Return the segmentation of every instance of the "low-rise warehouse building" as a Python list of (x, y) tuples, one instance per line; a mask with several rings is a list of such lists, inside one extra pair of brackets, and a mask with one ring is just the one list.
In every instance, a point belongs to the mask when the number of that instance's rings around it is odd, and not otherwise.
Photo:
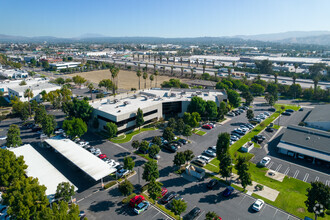
[(306, 127), (304, 127), (293, 125), (289, 125), (286, 129), (278, 145), (277, 146), (280, 153), (291, 156), (297, 158), (310, 160), (310, 161), (324, 164), (329, 166), (330, 162), (330, 133), (328, 132)]
[(58, 70), (70, 68), (74, 68), (78, 67), (78, 65), (82, 64), (79, 62), (59, 62), (57, 63), (50, 63), (49, 65), (54, 68)]
[(139, 91), (132, 95), (122, 96), (120, 100), (118, 95), (116, 100), (113, 96), (108, 99), (103, 99), (96, 101), (91, 101), (90, 103), (94, 109), (93, 112), (93, 117), (99, 120), (99, 128), (100, 130), (104, 129), (107, 122), (112, 122), (116, 124), (118, 128), (118, 133), (121, 133), (132, 130), (136, 128), (136, 114), (139, 107), (143, 112), (144, 120), (146, 124), (156, 121), (162, 118), (177, 116), (182, 116), (184, 112), (186, 112), (192, 97), (197, 96), (202, 98), (207, 101), (210, 100), (215, 102), (219, 106), (222, 101), (227, 102), (227, 95), (225, 91), (215, 90), (180, 89), (151, 89), (149, 90)]
[(307, 127), (328, 131), (330, 131), (330, 104), (326, 105), (319, 105), (314, 108), (305, 119), (304, 122), (305, 123)]

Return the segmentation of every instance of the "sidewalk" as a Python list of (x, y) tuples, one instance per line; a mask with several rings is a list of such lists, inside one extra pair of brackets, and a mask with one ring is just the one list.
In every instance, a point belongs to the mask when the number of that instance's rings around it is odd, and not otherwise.
[[(252, 180), (252, 185), (246, 187), (247, 193), (245, 194), (252, 195), (252, 193), (254, 193), (271, 201), (275, 201), (278, 195), (279, 195), (279, 191), (275, 190), (264, 185), (262, 186), (264, 186), (263, 190), (259, 191), (258, 192), (255, 188), (256, 185), (263, 185), (253, 181)], [(232, 173), (232, 177), (230, 180), (231, 183), (242, 188), (243, 188), (241, 184), (239, 183), (238, 176), (237, 174)], [(216, 176), (216, 177), (225, 180), (220, 175), (212, 172), (206, 169), (205, 170), (205, 171), (211, 174)]]

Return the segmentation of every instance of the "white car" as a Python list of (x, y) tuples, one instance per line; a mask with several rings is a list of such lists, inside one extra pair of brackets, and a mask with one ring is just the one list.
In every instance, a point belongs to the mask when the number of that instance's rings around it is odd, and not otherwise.
[(40, 139), (47, 138), (48, 136), (47, 135), (42, 133), (41, 135), (40, 133)]
[(207, 163), (209, 163), (212, 159), (209, 157), (203, 155), (199, 155), (197, 158), (201, 160), (203, 160)]
[(265, 157), (258, 163), (262, 166), (266, 166), (270, 163), (271, 159), (270, 157)]
[(120, 178), (121, 177), (126, 175), (130, 172), (129, 171), (125, 169), (120, 169), (122, 170), (118, 170), (116, 173), (116, 176)]
[(210, 150), (205, 150), (204, 153), (205, 154), (208, 156), (212, 157), (216, 157), (216, 153), (214, 151)]
[(252, 206), (252, 209), (258, 212), (259, 211), (260, 211), (265, 203), (263, 200), (259, 199), (257, 199)]

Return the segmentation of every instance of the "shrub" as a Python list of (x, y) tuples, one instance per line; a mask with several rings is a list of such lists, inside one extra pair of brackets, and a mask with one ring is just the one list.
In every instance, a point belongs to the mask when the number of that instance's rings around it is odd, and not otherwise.
[(263, 190), (264, 186), (259, 184), (258, 184), (255, 186), (256, 190), (260, 191)]
[(132, 198), (136, 196), (136, 195), (137, 194), (133, 193), (131, 194), (122, 200), (122, 203), (125, 204), (129, 203), (129, 202)]
[(265, 127), (265, 123), (263, 122), (261, 122), (260, 125), (261, 127)]
[(117, 183), (116, 181), (112, 181), (104, 185), (104, 189), (107, 189), (113, 186)]

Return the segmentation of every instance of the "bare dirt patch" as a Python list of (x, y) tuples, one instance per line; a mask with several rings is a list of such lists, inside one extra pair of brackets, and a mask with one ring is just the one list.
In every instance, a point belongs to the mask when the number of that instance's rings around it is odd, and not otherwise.
[[(131, 88), (135, 88), (138, 89), (139, 87), (139, 79), (136, 75), (136, 71), (132, 71), (120, 70), (119, 74), (118, 75), (118, 88), (130, 90)], [(76, 75), (79, 75), (85, 78), (89, 81), (97, 84), (103, 79), (111, 79), (111, 74), (109, 70), (100, 70), (98, 71), (85, 72), (79, 73), (69, 74), (66, 76), (72, 77)], [(175, 77), (171, 77), (162, 75), (158, 75), (157, 78), (157, 87), (159, 87), (161, 83)], [(146, 87), (150, 89), (150, 86), (155, 87), (156, 78), (153, 82), (152, 80), (152, 85), (150, 85), (150, 83), (149, 76), (152, 74), (148, 74), (148, 78), (146, 81)], [(141, 75), (141, 89), (144, 89), (145, 84), (145, 80), (144, 80)], [(182, 83), (183, 82), (187, 80), (181, 79)]]

